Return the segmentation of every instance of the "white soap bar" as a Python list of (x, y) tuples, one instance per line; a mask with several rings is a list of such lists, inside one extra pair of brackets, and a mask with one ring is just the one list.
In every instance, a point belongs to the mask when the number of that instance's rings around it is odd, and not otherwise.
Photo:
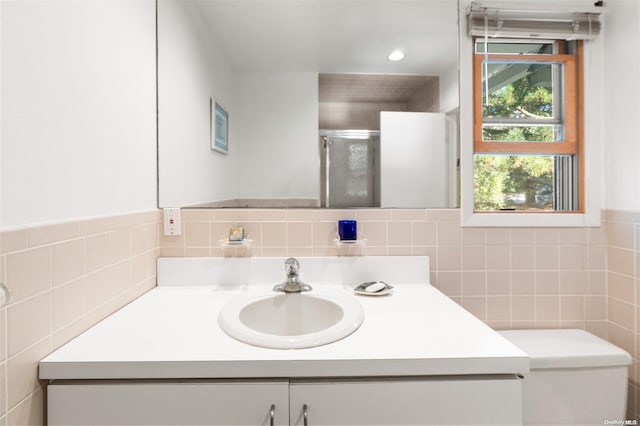
[(370, 293), (375, 293), (383, 290), (387, 287), (386, 286), (383, 282), (377, 282), (370, 285), (365, 288), (365, 292)]

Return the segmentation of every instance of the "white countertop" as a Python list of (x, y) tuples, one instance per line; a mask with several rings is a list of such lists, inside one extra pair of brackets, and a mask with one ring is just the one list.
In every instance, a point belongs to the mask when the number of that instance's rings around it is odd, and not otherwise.
[[(206, 286), (157, 287), (54, 352), (41, 361), (39, 373), (41, 379), (136, 379), (297, 377), (462, 375), (467, 374), (516, 374), (529, 372), (529, 359), (526, 354), (429, 284), (399, 284), (394, 282), (395, 290), (390, 296), (357, 296), (365, 312), (364, 322), (356, 332), (340, 341), (314, 348), (290, 350), (260, 348), (236, 341), (221, 330), (217, 321), (218, 311), (232, 297), (246, 291), (250, 287)], [(335, 287), (343, 291), (352, 292), (348, 287)]]

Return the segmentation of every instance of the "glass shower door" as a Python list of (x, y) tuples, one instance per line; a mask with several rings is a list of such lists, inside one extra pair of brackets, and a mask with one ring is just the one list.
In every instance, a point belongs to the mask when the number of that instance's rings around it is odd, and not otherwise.
[(327, 139), (327, 146), (326, 150), (327, 160), (326, 189), (327, 207), (380, 207), (379, 158), (379, 136), (370, 136), (366, 139), (356, 139), (348, 137), (332, 136)]

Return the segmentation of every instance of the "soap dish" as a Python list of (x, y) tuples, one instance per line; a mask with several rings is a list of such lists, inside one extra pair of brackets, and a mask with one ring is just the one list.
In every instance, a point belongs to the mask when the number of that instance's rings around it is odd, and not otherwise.
[(253, 241), (250, 237), (250, 235), (246, 236), (241, 240), (236, 241), (230, 240), (228, 234), (220, 239), (218, 241), (219, 246), (223, 248), (228, 247), (251, 247)]
[(354, 290), (355, 294), (370, 296), (381, 296), (391, 294), (393, 291), (393, 286), (383, 281), (371, 281), (360, 284)]

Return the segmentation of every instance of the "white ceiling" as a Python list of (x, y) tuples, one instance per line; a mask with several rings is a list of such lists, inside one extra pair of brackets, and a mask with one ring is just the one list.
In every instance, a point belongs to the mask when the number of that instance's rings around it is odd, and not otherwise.
[[(312, 71), (334, 73), (376, 73), (437, 75), (453, 66), (457, 60), (457, 0), (196, 0), (216, 42), (226, 54), (234, 68), (240, 70), (285, 71)], [(393, 49), (402, 49), (406, 54), (405, 61), (389, 62), (386, 57)]]

